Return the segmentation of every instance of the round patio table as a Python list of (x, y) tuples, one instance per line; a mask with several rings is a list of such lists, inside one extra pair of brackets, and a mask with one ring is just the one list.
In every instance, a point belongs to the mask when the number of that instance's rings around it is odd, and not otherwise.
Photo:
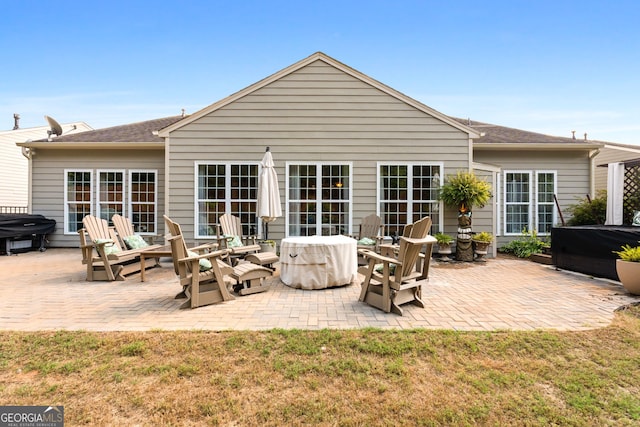
[(357, 241), (352, 238), (340, 235), (334, 236), (322, 236), (290, 237), (282, 240), (280, 250), (280, 257), (281, 279), (285, 285), (306, 290), (319, 289), (346, 285), (354, 282), (357, 278)]

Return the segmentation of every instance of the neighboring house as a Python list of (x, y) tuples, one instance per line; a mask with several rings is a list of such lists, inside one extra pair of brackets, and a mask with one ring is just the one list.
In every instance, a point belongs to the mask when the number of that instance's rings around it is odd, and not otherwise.
[[(19, 116), (14, 114), (14, 130), (0, 131), (0, 211), (22, 210), (27, 211), (29, 205), (29, 163), (27, 159), (28, 151), (16, 146), (16, 143), (36, 140), (47, 138), (50, 127), (46, 126), (19, 129)], [(64, 135), (76, 133), (94, 129), (83, 122), (75, 122), (61, 125)]]
[(619, 144), (617, 143), (603, 142), (604, 146), (600, 150), (595, 159), (596, 168), (595, 171), (595, 191), (603, 190), (607, 191), (607, 184), (608, 170), (606, 166), (610, 163), (622, 162), (630, 160), (640, 159), (640, 145)]
[(164, 233), (161, 217), (165, 213), (181, 224), (184, 232), (192, 241), (211, 240), (219, 216), (226, 212), (240, 216), (248, 232), (261, 233), (261, 224), (255, 216), (260, 161), (267, 146), (271, 149), (278, 174), (284, 215), (269, 225), (269, 237), (275, 239), (296, 235), (350, 233), (370, 212), (381, 215), (389, 233), (401, 232), (402, 226), (428, 214), (433, 220), (432, 233), (444, 231), (455, 236), (458, 214), (437, 200), (439, 186), (448, 174), (471, 169), (491, 183), (495, 195), (486, 207), (473, 209), (473, 228), (499, 235), (499, 245), (519, 235), (523, 229), (536, 229), (545, 235), (558, 221), (554, 193), (562, 209), (590, 191), (594, 154), (603, 144), (555, 137), (449, 117), (321, 53), (317, 53), (191, 115), (156, 120), (55, 138), (53, 143), (41, 141), (18, 144), (36, 151), (32, 161), (32, 194), (35, 210), (63, 224), (51, 238), (51, 246), (77, 246), (82, 217), (89, 213), (108, 217), (117, 211), (131, 218), (140, 230), (149, 234)]

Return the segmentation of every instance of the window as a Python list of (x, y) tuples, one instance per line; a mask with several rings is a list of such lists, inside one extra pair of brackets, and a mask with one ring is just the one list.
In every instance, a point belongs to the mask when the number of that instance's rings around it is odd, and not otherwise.
[[(525, 230), (535, 230), (540, 234), (549, 234), (555, 222), (554, 196), (556, 188), (556, 171), (506, 171), (504, 180), (505, 202), (505, 234), (510, 235), (520, 234)], [(531, 182), (534, 176), (537, 183)]]
[(87, 215), (92, 214), (92, 171), (80, 170), (78, 171), (65, 171), (65, 212), (65, 233), (74, 233), (83, 228), (82, 219)]
[(111, 219), (114, 214), (124, 215), (124, 171), (98, 171), (98, 187), (97, 198), (98, 216), (103, 219), (108, 220), (111, 224)]
[(243, 226), (243, 234), (248, 235), (258, 234), (256, 214), (257, 210), (258, 164), (235, 164), (222, 163), (218, 164), (196, 164), (197, 191), (196, 210), (196, 223), (197, 237), (209, 237), (217, 235), (216, 226), (221, 215), (228, 213), (239, 217)]
[(505, 178), (505, 234), (519, 234), (526, 229), (530, 229), (530, 215), (531, 185), (530, 187), (531, 176), (531, 172), (507, 172)]
[(556, 223), (554, 194), (556, 190), (556, 176), (555, 172), (538, 172), (536, 178), (537, 176), (537, 221), (536, 228), (539, 234), (551, 234), (551, 229)]
[(439, 232), (440, 216), (440, 204), (438, 196), (442, 166), (438, 164), (379, 164), (379, 205), (380, 213), (386, 228), (386, 232), (390, 235), (402, 235), (403, 229), (406, 224), (412, 223), (425, 216), (429, 216), (432, 220), (431, 234)]
[[(93, 215), (95, 210), (97, 217), (111, 221), (112, 216), (116, 213), (130, 218), (136, 231), (142, 234), (155, 234), (157, 230), (157, 170), (130, 171), (120, 170), (65, 170), (65, 233), (75, 233), (83, 227), (82, 220), (86, 215)], [(97, 179), (97, 184), (94, 195), (93, 185), (94, 174)], [(128, 183), (124, 179), (128, 175)]]
[(130, 184), (129, 189), (129, 201), (130, 205), (129, 209), (131, 220), (136, 231), (141, 234), (156, 234), (157, 221), (157, 206), (156, 201), (157, 175), (155, 171), (146, 171), (130, 171), (129, 180)]
[(310, 163), (308, 164), (291, 164), (287, 166), (288, 200), (288, 235), (293, 236), (328, 235), (346, 234), (350, 232), (351, 202), (351, 164), (333, 164)]

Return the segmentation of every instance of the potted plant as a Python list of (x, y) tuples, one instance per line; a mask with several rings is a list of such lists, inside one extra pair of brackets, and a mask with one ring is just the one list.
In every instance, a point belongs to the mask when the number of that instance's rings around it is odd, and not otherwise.
[(438, 244), (438, 253), (445, 255), (452, 253), (451, 246), (451, 242), (452, 244), (454, 238), (447, 234), (441, 232), (437, 232), (434, 236)]
[(488, 246), (493, 242), (493, 236), (490, 232), (482, 231), (482, 232), (474, 234), (472, 238), (474, 245), (474, 251), (477, 256), (477, 260), (483, 260), (483, 257), (487, 254), (488, 250)]
[(616, 271), (619, 279), (625, 289), (630, 293), (636, 295), (640, 295), (640, 246), (631, 247), (629, 244), (622, 246), (622, 250), (618, 251), (614, 251), (620, 258), (616, 260)]
[(276, 242), (273, 240), (263, 240), (258, 242), (259, 246), (260, 245), (262, 253), (263, 252), (271, 252), (276, 253)]
[(472, 172), (458, 171), (456, 175), (447, 176), (443, 185), (440, 190), (439, 198), (448, 206), (458, 210), (458, 230), (456, 246), (456, 259), (462, 261), (473, 261), (473, 251), (471, 238), (472, 230), (472, 210), (474, 206), (482, 207), (489, 201), (492, 196), (490, 184), (484, 180), (480, 179)]

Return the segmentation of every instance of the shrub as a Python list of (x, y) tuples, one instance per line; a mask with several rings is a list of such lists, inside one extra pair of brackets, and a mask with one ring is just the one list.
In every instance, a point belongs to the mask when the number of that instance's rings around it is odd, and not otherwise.
[(627, 244), (628, 245), (623, 245), (621, 251), (614, 251), (622, 260), (632, 262), (640, 262), (640, 246), (633, 247)]
[(493, 236), (491, 233), (484, 231), (481, 232), (476, 234), (471, 238), (475, 241), (486, 243), (491, 243), (493, 240)]
[(447, 176), (444, 184), (441, 188), (439, 197), (448, 206), (457, 208), (460, 210), (467, 210), (471, 211), (474, 206), (483, 207), (489, 200), (492, 196), (490, 184), (484, 180), (480, 179), (472, 172), (468, 172), (458, 171), (456, 175)]
[(447, 234), (446, 234), (439, 232), (434, 235), (434, 238), (437, 240), (438, 244), (449, 244), (453, 242), (453, 237)]
[(567, 221), (567, 225), (574, 226), (583, 225), (604, 224), (606, 218), (607, 198), (606, 190), (599, 190), (596, 197), (589, 202), (588, 198), (579, 199), (578, 203), (570, 205), (566, 210), (573, 216)]
[(545, 241), (538, 238), (536, 230), (529, 232), (525, 229), (519, 238), (508, 243), (500, 248), (500, 252), (512, 254), (521, 258), (526, 258), (535, 253), (542, 253), (544, 249), (549, 247), (549, 244)]

